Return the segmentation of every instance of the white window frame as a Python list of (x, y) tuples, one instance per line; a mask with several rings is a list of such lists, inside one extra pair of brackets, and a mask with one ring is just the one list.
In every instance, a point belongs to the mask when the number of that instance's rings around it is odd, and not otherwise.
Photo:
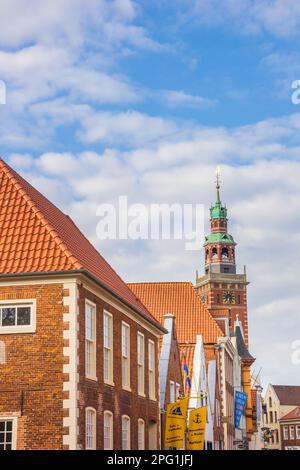
[[(113, 359), (113, 316), (109, 311), (104, 310), (103, 315), (103, 373), (104, 383), (111, 385), (114, 385)], [(108, 319), (109, 331), (108, 345), (106, 345), (106, 340), (105, 321), (106, 317)], [(105, 375), (106, 369), (106, 355), (108, 359), (108, 376)]]
[(289, 440), (289, 430), (288, 426), (284, 426), (283, 429), (283, 439), (285, 440)]
[[(104, 439), (103, 443), (104, 447), (104, 450), (113, 450), (114, 446), (113, 436), (114, 436), (113, 432), (114, 424), (114, 417), (112, 412), (108, 410), (104, 411), (103, 427)], [(106, 420), (105, 422), (106, 417), (109, 417), (110, 422), (109, 435), (108, 440), (109, 438), (109, 444), (107, 447), (106, 442)]]
[(143, 419), (139, 418), (138, 421), (138, 450), (145, 450), (145, 422)]
[(290, 426), (289, 427), (290, 440), (295, 440), (295, 429), (294, 425)]
[(296, 425), (296, 439), (299, 440), (300, 440), (300, 425)]
[[(12, 299), (8, 300), (0, 300), (0, 334), (17, 334), (21, 333), (23, 334), (28, 333), (32, 333), (36, 332), (36, 299)], [(31, 311), (30, 321), (30, 325), (3, 326), (2, 325), (2, 308), (6, 308), (8, 307), (12, 308), (25, 307), (30, 307)]]
[[(155, 373), (156, 375), (155, 364), (155, 342), (149, 339), (148, 342), (148, 378), (149, 384), (148, 382), (149, 388), (149, 398), (152, 400), (156, 400), (156, 380)], [(153, 351), (153, 358), (151, 358), (151, 351)]]
[(174, 403), (176, 401), (175, 398), (175, 382), (171, 380), (170, 379), (169, 388), (169, 397), (170, 403)]
[[(129, 416), (127, 415), (122, 415), (121, 422), (121, 428), (122, 446), (122, 450), (131, 450), (131, 421)], [(124, 429), (123, 425), (125, 421), (128, 423), (127, 433), (126, 442), (127, 440), (126, 448), (124, 448)]]
[(11, 421), (12, 423), (12, 449), (10, 450), (16, 450), (17, 448), (17, 417), (13, 416), (1, 416), (0, 414), (0, 421)]
[[(130, 325), (122, 321), (121, 328), (121, 349), (122, 371), (122, 388), (126, 390), (131, 391), (131, 387), (130, 386), (131, 382), (130, 371)], [(124, 331), (126, 331), (127, 339), (127, 349), (124, 341)]]
[[(138, 372), (137, 370), (138, 378), (138, 394), (141, 396), (145, 396), (145, 335), (138, 331), (137, 336), (137, 364)], [(140, 351), (140, 348), (142, 344), (142, 351)]]
[[(96, 304), (86, 299), (85, 302), (85, 374), (86, 378), (93, 380), (97, 380), (96, 372), (97, 368), (96, 359), (97, 339), (96, 330)], [(94, 312), (93, 325), (94, 335), (93, 339), (87, 337), (87, 306), (92, 307)], [(88, 359), (87, 361), (88, 351), (88, 342), (92, 347), (91, 361), (90, 365), (91, 369), (89, 372)]]
[[(85, 449), (88, 450), (96, 450), (97, 434), (97, 428), (96, 424), (97, 418), (97, 414), (95, 409), (91, 407), (87, 407), (85, 410)], [(88, 424), (88, 418), (89, 414), (92, 418), (92, 422)], [(90, 437), (89, 431), (89, 427), (87, 426), (91, 426), (92, 432), (91, 436)], [(91, 438), (91, 443), (90, 441)]]

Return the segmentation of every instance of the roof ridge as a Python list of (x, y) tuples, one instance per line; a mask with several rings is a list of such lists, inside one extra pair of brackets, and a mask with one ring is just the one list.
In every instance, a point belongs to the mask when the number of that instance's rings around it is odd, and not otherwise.
[(30, 206), (30, 207), (33, 212), (45, 227), (49, 234), (61, 249), (66, 256), (71, 262), (74, 266), (75, 269), (82, 269), (82, 265), (78, 261), (77, 259), (64, 243), (61, 238), (57, 232), (45, 217), (42, 213), (36, 206), (32, 199), (28, 194), (16, 176), (14, 170), (0, 157), (0, 167), (2, 170), (10, 180), (16, 189)]
[(192, 284), (192, 282), (190, 281), (153, 281), (147, 282), (143, 281), (145, 282), (128, 282), (127, 285), (140, 285), (159, 284)]

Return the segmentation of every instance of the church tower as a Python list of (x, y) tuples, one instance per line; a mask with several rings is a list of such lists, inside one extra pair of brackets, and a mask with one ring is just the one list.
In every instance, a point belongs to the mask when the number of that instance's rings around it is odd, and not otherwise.
[(226, 205), (222, 203), (220, 195), (220, 174), (217, 169), (216, 192), (216, 203), (210, 207), (210, 234), (205, 237), (204, 250), (205, 262), (204, 260), (205, 270), (204, 275), (200, 276), (196, 275), (196, 283), (195, 288), (200, 294), (202, 300), (207, 306), (210, 312), (226, 335), (234, 332), (234, 323), (237, 318), (242, 322), (244, 336), (246, 345), (248, 345), (247, 297), (247, 281), (245, 267), (244, 273), (238, 274), (236, 267), (236, 244), (232, 236), (228, 232), (228, 222)]

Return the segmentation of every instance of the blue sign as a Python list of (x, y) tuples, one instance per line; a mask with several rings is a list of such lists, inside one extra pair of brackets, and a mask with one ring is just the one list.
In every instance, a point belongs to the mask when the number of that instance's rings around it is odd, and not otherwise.
[(245, 409), (248, 396), (247, 394), (239, 391), (236, 391), (235, 394), (235, 428), (238, 428), (240, 424), (241, 416), (243, 415), (244, 409)]

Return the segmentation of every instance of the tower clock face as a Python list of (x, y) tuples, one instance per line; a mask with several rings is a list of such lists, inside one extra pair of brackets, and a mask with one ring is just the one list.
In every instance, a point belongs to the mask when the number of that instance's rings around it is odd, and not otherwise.
[(223, 303), (226, 304), (234, 304), (235, 302), (235, 296), (233, 291), (229, 290), (223, 292)]

